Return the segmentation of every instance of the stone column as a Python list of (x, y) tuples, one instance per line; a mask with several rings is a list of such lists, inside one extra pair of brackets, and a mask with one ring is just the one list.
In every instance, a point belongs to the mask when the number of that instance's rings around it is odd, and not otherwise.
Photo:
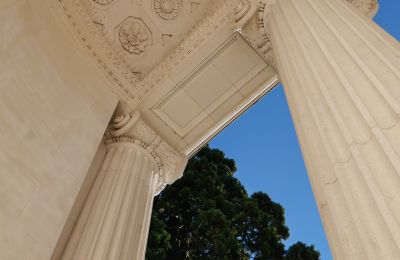
[(180, 176), (186, 163), (185, 157), (177, 153), (148, 127), (144, 122), (139, 119), (139, 113), (118, 117), (114, 121), (110, 138), (106, 140), (107, 152), (104, 162), (89, 194), (64, 253), (62, 259), (101, 260), (144, 259), (148, 232), (151, 216), (153, 197), (164, 188), (168, 181), (166, 175), (171, 174), (171, 171), (178, 171)]
[[(400, 259), (400, 126), (399, 122), (400, 104), (400, 47), (399, 43), (351, 5), (343, 0), (272, 0), (267, 7), (263, 20), (268, 34), (271, 40), (279, 72), (285, 91), (314, 192), (335, 259)], [(377, 1), (358, 1), (373, 8)]]

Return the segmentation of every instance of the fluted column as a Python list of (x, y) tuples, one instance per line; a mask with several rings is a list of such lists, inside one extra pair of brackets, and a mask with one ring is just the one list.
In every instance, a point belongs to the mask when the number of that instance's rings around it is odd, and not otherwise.
[[(399, 122), (400, 102), (400, 44), (370, 20), (356, 10), (348, 3), (342, 0), (271, 0), (264, 17), (265, 26), (272, 43), (274, 53), (310, 178), (331, 247), (336, 259), (400, 259), (400, 126)], [(373, 6), (377, 1), (370, 0)]]
[[(62, 259), (87, 260), (121, 260), (128, 259), (137, 260), (144, 259), (149, 226), (150, 222), (153, 198), (166, 184), (165, 174), (168, 169), (164, 158), (159, 153), (163, 151), (172, 151), (165, 148), (166, 144), (149, 128), (143, 122), (139, 122), (139, 115), (137, 114), (118, 117), (114, 122), (110, 138), (106, 141), (107, 147), (107, 153), (104, 161), (83, 208), (64, 253)], [(183, 163), (183, 167), (186, 161), (176, 153), (170, 153), (164, 156), (169, 158), (175, 166)]]

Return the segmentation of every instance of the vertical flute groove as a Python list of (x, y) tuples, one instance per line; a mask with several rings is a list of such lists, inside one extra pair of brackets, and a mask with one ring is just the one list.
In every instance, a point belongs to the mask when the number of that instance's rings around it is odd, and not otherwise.
[(106, 157), (87, 200), (68, 244), (61, 259), (68, 260), (72, 259), (93, 260), (108, 260), (131, 259), (140, 260), (144, 257), (145, 243), (149, 221), (151, 214), (151, 209), (157, 172), (155, 161), (147, 151), (133, 143), (109, 144)]
[[(385, 216), (385, 220), (387, 220), (389, 218), (391, 218), (386, 215)], [(397, 229), (397, 225), (396, 226), (395, 224), (394, 229)], [(391, 223), (390, 219), (389, 221), (386, 221), (390, 223)], [(391, 185), (390, 182), (389, 185)], [(393, 229), (388, 229), (391, 230)], [(397, 231), (396, 233), (398, 233)], [(396, 241), (398, 241), (397, 239)], [(287, 18), (287, 17), (286, 16), (286, 18)], [(375, 197), (376, 197), (376, 196), (375, 195)], [(388, 223), (388, 225), (389, 225), (389, 224)]]
[[(349, 239), (339, 239), (339, 241), (349, 241), (349, 244), (353, 243), (353, 241), (356, 241), (360, 238), (354, 237), (354, 235), (358, 236), (356, 231), (355, 233), (351, 228), (345, 228), (350, 225), (346, 224), (348, 223), (343, 223), (345, 226), (341, 230), (340, 235), (342, 236), (346, 233), (349, 237)], [(349, 246), (351, 247), (346, 247), (345, 251), (350, 252), (352, 252), (356, 246)], [(330, 182), (334, 182), (336, 178), (327, 178), (330, 180), (326, 180), (325, 183)], [(288, 41), (282, 41), (282, 46), (285, 46)], [(349, 211), (347, 210), (342, 207), (341, 212)], [(291, 66), (292, 62), (288, 61), (287, 66)], [(275, 12), (271, 14), (271, 18), (273, 18), (275, 13), (278, 11), (275, 11)], [(308, 97), (307, 95), (303, 95), (302, 94), (303, 98), (307, 99)], [(276, 30), (280, 29), (279, 25), (277, 23)], [(314, 111), (312, 109), (312, 113), (310, 115), (312, 118), (313, 116)], [(287, 92), (287, 96), (288, 94), (290, 97), (292, 92)], [(298, 104), (298, 106), (303, 108), (303, 104)], [(286, 50), (292, 49), (290, 47), (286, 47)], [(338, 198), (343, 198), (341, 194)], [(293, 89), (293, 91), (297, 91), (297, 87), (296, 89)], [(294, 72), (294, 76), (298, 73)], [(332, 195), (328, 198), (332, 199)], [(287, 51), (286, 51), (285, 53), (291, 53)], [(342, 204), (339, 205), (345, 205), (346, 203)], [(341, 193), (341, 190), (337, 192)], [(304, 155), (307, 157), (307, 154)], [(331, 190), (333, 189), (329, 189), (329, 191)], [(335, 205), (336, 209), (339, 209), (336, 207)], [(346, 244), (343, 246), (347, 246)], [(302, 142), (302, 140), (299, 141)], [(336, 196), (340, 194), (335, 195)], [(289, 34), (292, 35), (294, 34)]]
[(337, 248), (333, 250), (336, 257), (340, 255), (346, 259), (398, 259), (400, 255), (400, 144), (400, 88), (399, 66), (394, 59), (399, 56), (399, 43), (395, 41), (370, 21), (364, 18), (348, 5), (337, 0), (272, 0), (264, 20), (270, 36), (292, 115), (312, 184), (319, 202), (320, 213), (328, 207), (330, 216), (321, 214), (324, 218), (334, 219), (323, 222), (329, 223), (328, 238)]

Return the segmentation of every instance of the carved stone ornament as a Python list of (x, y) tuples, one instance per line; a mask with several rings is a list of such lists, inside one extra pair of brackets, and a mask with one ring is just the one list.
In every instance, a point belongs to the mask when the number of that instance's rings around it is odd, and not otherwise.
[(153, 158), (158, 169), (158, 173), (156, 195), (164, 189), (167, 184), (171, 184), (177, 179), (181, 177), (187, 161), (186, 156), (176, 151), (150, 128), (140, 117), (140, 112), (134, 112), (131, 114), (127, 114), (115, 117), (110, 126), (109, 132), (106, 140), (106, 144), (119, 143), (132, 143), (146, 150)]
[(239, 0), (239, 2), (236, 8), (233, 16), (234, 28), (237, 30), (241, 30), (242, 27), (246, 25), (256, 12), (258, 7), (258, 2), (257, 2), (253, 0)]
[(94, 2), (101, 5), (108, 5), (112, 3), (113, 2), (115, 1), (113, 0), (93, 0), (93, 2)]
[(154, 9), (155, 11), (159, 16), (160, 17), (165, 20), (172, 20), (176, 18), (181, 12), (183, 4), (183, 0), (154, 0), (153, 5), (154, 3)]
[(348, 0), (351, 4), (361, 12), (366, 15), (372, 17), (375, 15), (378, 9), (378, 1), (376, 0)]
[(136, 55), (140, 54), (144, 52), (151, 46), (152, 42), (152, 38), (150, 30), (146, 26), (141, 19), (135, 18), (129, 18), (119, 27), (119, 40), (124, 50), (132, 54), (136, 54)]
[[(120, 56), (117, 52), (105, 39), (96, 27), (82, 0), (59, 0), (53, 2), (58, 5), (61, 14), (62, 12), (67, 23), (80, 41), (88, 50), (109, 79), (115, 83), (113, 90), (118, 96), (133, 108), (139, 104), (145, 94), (158, 85), (172, 69), (179, 65), (186, 57), (192, 53), (215, 31), (228, 22), (234, 20), (233, 15), (236, 13), (240, 17), (238, 10), (244, 11), (237, 7), (241, 0), (231, 1), (223, 0), (219, 5), (213, 5), (204, 17), (182, 41), (180, 45), (175, 49), (145, 78), (141, 81), (130, 69), (128, 65)], [(262, 28), (257, 28), (257, 17), (257, 12), (249, 22), (251, 25), (246, 25), (242, 29), (243, 35), (251, 44), (254, 48), (262, 44), (259, 39), (265, 42), (265, 36), (254, 36), (253, 32), (255, 33)], [(375, 13), (378, 7), (377, 0), (348, 0), (355, 6), (362, 6), (373, 7), (370, 13)], [(269, 60), (273, 59), (272, 51), (267, 51), (265, 54), (261, 54), (265, 59)], [(251, 8), (247, 13), (240, 21), (246, 20), (246, 16), (252, 14)], [(249, 0), (252, 8), (254, 2), (264, 1), (266, 0)], [(268, 50), (270, 44), (266, 43), (262, 49)], [(247, 8), (242, 2), (242, 6), (246, 9)], [(139, 3), (143, 0), (135, 0)], [(360, 5), (365, 1), (366, 5)], [(236, 23), (235, 28), (238, 28)]]

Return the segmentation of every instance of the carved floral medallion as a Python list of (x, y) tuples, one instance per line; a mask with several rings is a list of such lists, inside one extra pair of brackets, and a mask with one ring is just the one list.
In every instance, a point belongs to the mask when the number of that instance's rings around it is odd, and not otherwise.
[(176, 18), (180, 13), (182, 9), (183, 4), (183, 0), (154, 0), (154, 9), (156, 12), (162, 19), (167, 20), (172, 20)]
[(132, 54), (136, 54), (136, 55), (140, 54), (144, 52), (151, 46), (152, 42), (152, 38), (150, 30), (146, 26), (141, 19), (135, 18), (129, 18), (119, 27), (119, 40), (124, 50)]

